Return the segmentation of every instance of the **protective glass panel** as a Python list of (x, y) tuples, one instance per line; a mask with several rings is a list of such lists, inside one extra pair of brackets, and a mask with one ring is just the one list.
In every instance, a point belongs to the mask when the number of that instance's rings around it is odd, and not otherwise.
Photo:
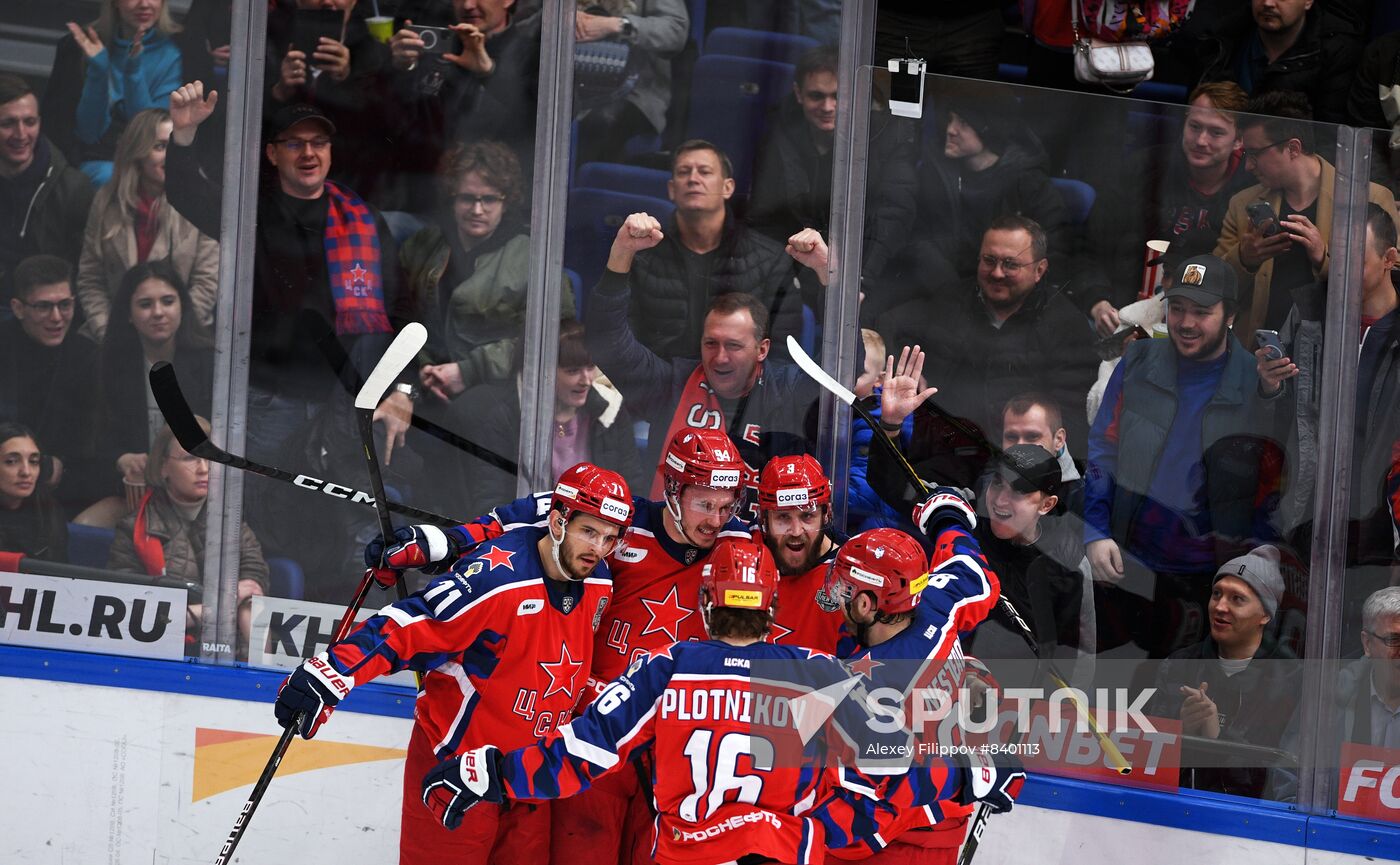
[[(214, 377), (215, 310), (220, 295), (219, 190), (185, 180), (201, 163), (220, 168), (202, 145), (222, 142), (222, 128), (189, 147), (172, 146), (171, 93), (193, 78), (223, 90), (229, 63), (230, 4), (196, 2), (140, 5), (11, 3), (0, 10), (0, 187), (5, 201), (0, 255), (0, 427), (4, 482), (0, 483), (0, 551), (20, 557), (6, 575), (5, 642), (165, 658), (197, 654), (205, 576), (203, 555), (210, 467), (173, 442), (147, 383), (147, 369), (159, 360), (177, 364), (181, 386), (199, 414), (208, 416)], [(267, 582), (262, 561), (247, 576), (261, 585)]]
[[(999, 607), (962, 642), (1005, 687), (1080, 688), (1105, 738), (1085, 727), (1081, 749), (1035, 725), (1017, 735), (1042, 746), (1033, 763), (1044, 772), (1112, 781), (1125, 763), (1134, 769), (1122, 782), (1279, 800), (1296, 796), (1297, 736), (1315, 492), (1317, 409), (1293, 394), (1321, 374), (1333, 198), (1338, 187), (1336, 126), (1244, 115), (1244, 93), (1220, 84), (1187, 107), (928, 75), (922, 80), (876, 68), (871, 126), (863, 250), (893, 249), (879, 273), (863, 268), (862, 334), (869, 357), (891, 356), (896, 379), (882, 392), (874, 375), (857, 382), (864, 405), (903, 430), (887, 435), (856, 418), (848, 528), (912, 527), (905, 516), (919, 497), (899, 461), (874, 435), (895, 443), (926, 483), (965, 487), (976, 497), (976, 539), (1027, 629)], [(913, 124), (919, 145), (911, 157), (896, 158), (900, 124)], [(899, 364), (903, 349), (922, 346), (922, 366)]]
[[(456, 524), (514, 496), (531, 239), (529, 235), (541, 36), (541, 5), (493, 1), (474, 3), (288, 3), (269, 10), (254, 272), (245, 455), (300, 477), (294, 485), (246, 474), (243, 517), (274, 571), (268, 597), (252, 607), (253, 663), (290, 666), (324, 648), (366, 570), (361, 551), (380, 531), (363, 441), (370, 416), (377, 461), (396, 527), (419, 523)], [(355, 395), (409, 321), (425, 325), (427, 343), (391, 361), (382, 391), (366, 395), (368, 409), (354, 408)], [(362, 605), (362, 617), (393, 598), (375, 586)], [(573, 304), (559, 276), (552, 280), (551, 302)], [(408, 590), (420, 588), (428, 578), (411, 570)]]

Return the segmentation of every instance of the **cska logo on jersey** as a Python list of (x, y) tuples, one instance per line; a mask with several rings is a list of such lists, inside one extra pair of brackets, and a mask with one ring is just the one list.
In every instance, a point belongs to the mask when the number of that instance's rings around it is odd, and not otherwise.
[(680, 640), (680, 624), (695, 612), (679, 604), (677, 587), (673, 585), (667, 595), (660, 601), (645, 599), (641, 600), (651, 619), (642, 632), (642, 636), (663, 631), (672, 642)]
[(494, 547), (483, 554), (479, 557), (488, 563), (493, 571), (498, 567), (503, 566), (514, 572), (514, 567), (512, 561), (515, 552), (502, 549), (498, 547)]

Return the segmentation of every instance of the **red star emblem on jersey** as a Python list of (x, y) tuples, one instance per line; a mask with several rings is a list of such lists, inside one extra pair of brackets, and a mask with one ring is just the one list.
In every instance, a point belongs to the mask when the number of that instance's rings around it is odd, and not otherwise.
[(491, 569), (494, 570), (499, 566), (503, 566), (514, 572), (514, 567), (512, 561), (515, 552), (502, 549), (499, 547), (494, 547), (481, 555), (480, 558), (489, 563)]
[(885, 665), (881, 662), (877, 661), (871, 656), (867, 654), (858, 660), (850, 663), (847, 665), (852, 671), (870, 679), (874, 669)]
[(674, 660), (672, 653), (673, 649), (677, 643), (670, 643), (663, 647), (652, 651), (648, 653), (648, 657), (663, 657), (669, 660)]
[(773, 643), (780, 643), (786, 637), (793, 633), (793, 629), (787, 628), (774, 621), (771, 626), (769, 641)]
[(679, 624), (695, 612), (679, 604), (677, 587), (673, 585), (666, 597), (659, 602), (643, 598), (641, 602), (649, 614), (650, 620), (640, 635), (643, 636), (657, 632), (663, 632), (674, 642), (680, 640), (679, 631)]
[(582, 667), (582, 662), (572, 658), (569, 653), (567, 645), (561, 644), (561, 655), (558, 661), (551, 663), (541, 661), (540, 666), (550, 678), (550, 682), (542, 696), (546, 699), (553, 694), (562, 692), (569, 697), (573, 697), (575, 680)]

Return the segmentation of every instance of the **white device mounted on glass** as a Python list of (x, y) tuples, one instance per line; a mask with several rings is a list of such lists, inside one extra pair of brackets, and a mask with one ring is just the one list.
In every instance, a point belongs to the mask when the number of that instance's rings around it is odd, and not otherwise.
[(913, 58), (890, 58), (887, 63), (891, 81), (890, 85), (889, 104), (891, 113), (897, 116), (918, 119), (922, 117), (922, 107), (926, 64), (923, 59)]

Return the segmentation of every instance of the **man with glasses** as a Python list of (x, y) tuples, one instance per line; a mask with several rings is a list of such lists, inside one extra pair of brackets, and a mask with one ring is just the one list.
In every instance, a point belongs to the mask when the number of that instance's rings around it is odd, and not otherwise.
[[(1241, 307), (1235, 328), (1245, 346), (1253, 346), (1255, 328), (1279, 329), (1293, 303), (1293, 291), (1325, 277), (1330, 265), (1328, 249), (1333, 217), (1333, 195), (1337, 180), (1334, 166), (1315, 152), (1315, 132), (1306, 101), (1299, 93), (1273, 92), (1252, 99), (1240, 124), (1246, 166), (1259, 182), (1231, 198), (1214, 253), (1235, 268), (1241, 285), (1253, 284), (1252, 292), (1241, 293), (1247, 302)], [(1379, 184), (1369, 183), (1369, 200), (1381, 204), (1394, 218), (1396, 211), (1393, 195)], [(1261, 205), (1271, 208), (1272, 216)]]
[(0, 323), (0, 418), (15, 420), (31, 429), (53, 459), (54, 470), (49, 482), (58, 486), (59, 499), (71, 516), (99, 497), (89, 493), (91, 465), (79, 467), (77, 463), (88, 455), (88, 435), (92, 421), (88, 413), (95, 398), (97, 346), (74, 330), (75, 298), (71, 285), (71, 268), (67, 261), (52, 255), (38, 255), (20, 261), (13, 274), (14, 292), (8, 303), (15, 320)]
[(40, 104), (31, 87), (20, 77), (0, 74), (0, 297), (11, 296), (13, 269), (26, 257), (42, 254), (56, 255), (75, 266), (80, 254), (83, 230), (95, 192), (90, 182), (42, 135)]
[[(1400, 587), (1392, 586), (1377, 591), (1368, 598), (1362, 612), (1362, 640), (1365, 657), (1364, 667), (1358, 666), (1357, 672), (1369, 671), (1369, 688), (1361, 675), (1357, 675), (1356, 696), (1348, 707), (1349, 721), (1345, 727), (1349, 740), (1400, 751)], [(1339, 676), (1341, 683), (1346, 685), (1346, 679)]]
[(1093, 335), (1087, 320), (1066, 297), (1043, 282), (1049, 266), (1047, 235), (1038, 223), (1021, 215), (997, 217), (984, 232), (976, 261), (976, 286), (944, 304), (929, 303), (923, 315), (910, 315), (907, 305), (885, 319), (889, 345), (922, 344), (927, 358), (924, 372), (930, 385), (940, 388), (933, 401), (951, 414), (970, 420), (993, 438), (1001, 427), (1001, 411), (1011, 396), (1028, 391), (1044, 392), (1062, 406), (1081, 408), (1066, 412), (1063, 421), (1071, 446), (1087, 441), (1087, 421), (1082, 406), (1100, 363), (1093, 347)]

